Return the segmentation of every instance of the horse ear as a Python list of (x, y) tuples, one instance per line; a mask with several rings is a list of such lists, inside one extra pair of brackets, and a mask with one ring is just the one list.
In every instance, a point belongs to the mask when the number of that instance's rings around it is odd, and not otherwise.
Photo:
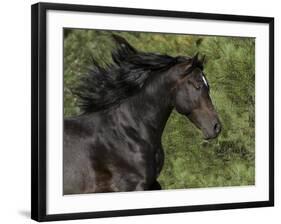
[(198, 52), (194, 55), (196, 56), (193, 56), (192, 61), (192, 67), (193, 67), (197, 66), (198, 62), (198, 57), (199, 53)]
[(120, 47), (124, 49), (125, 50), (126, 50), (131, 53), (135, 53), (138, 51), (133, 47), (122, 37), (118, 35), (114, 34), (112, 34), (112, 36), (115, 41), (119, 46)]
[(206, 55), (205, 56), (204, 54), (200, 60), (201, 64), (203, 65), (205, 61)]

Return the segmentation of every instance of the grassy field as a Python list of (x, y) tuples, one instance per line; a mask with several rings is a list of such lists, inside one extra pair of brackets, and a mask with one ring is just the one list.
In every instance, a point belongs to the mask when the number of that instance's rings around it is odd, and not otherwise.
[(66, 29), (64, 33), (64, 116), (73, 116), (79, 114), (80, 110), (77, 106), (77, 99), (70, 90), (76, 85), (80, 76), (84, 74), (91, 65), (91, 55), (102, 65), (111, 62), (110, 54), (115, 45), (110, 36), (112, 32), (116, 33), (126, 38), (137, 50), (152, 52), (157, 52), (174, 56), (179, 55), (193, 55), (197, 52), (206, 55), (207, 61), (204, 70), (211, 87), (211, 97), (220, 117), (223, 127), (222, 132), (218, 138), (209, 142), (203, 141), (201, 132), (186, 118), (174, 111), (170, 117), (165, 129), (162, 139), (166, 157), (164, 166), (159, 181), (164, 189), (171, 189), (226, 186), (249, 185), (255, 184), (255, 77), (255, 40), (251, 38), (180, 35), (125, 32), (115, 32), (88, 30), (72, 30)]

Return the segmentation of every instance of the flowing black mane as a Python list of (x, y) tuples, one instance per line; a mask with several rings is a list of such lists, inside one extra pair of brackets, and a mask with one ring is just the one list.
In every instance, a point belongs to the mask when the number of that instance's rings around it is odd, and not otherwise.
[(127, 43), (125, 39), (116, 35), (112, 35), (117, 44), (117, 48), (112, 53), (113, 63), (102, 68), (93, 58), (93, 66), (88, 73), (83, 76), (80, 81), (80, 85), (72, 92), (79, 97), (79, 107), (86, 113), (98, 111), (108, 108), (119, 103), (123, 100), (133, 95), (141, 89), (149, 77), (159, 70), (164, 70), (169, 68), (177, 63), (188, 60), (193, 58), (181, 57), (174, 57), (166, 55), (162, 55), (153, 53), (148, 53), (140, 52)]

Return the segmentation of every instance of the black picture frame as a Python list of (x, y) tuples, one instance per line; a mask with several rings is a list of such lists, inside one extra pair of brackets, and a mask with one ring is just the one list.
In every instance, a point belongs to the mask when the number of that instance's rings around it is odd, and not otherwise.
[[(32, 99), (31, 117), (32, 133), (32, 151), (31, 158), (32, 162), (31, 169), (32, 178), (31, 183), (31, 218), (37, 221), (69, 220), (78, 219), (107, 217), (124, 216), (153, 214), (170, 213), (199, 211), (246, 208), (274, 206), (274, 18), (268, 17), (262, 17), (201, 13), (177, 11), (170, 11), (143, 9), (95, 6), (66, 4), (43, 3), (32, 4), (32, 16), (31, 20), (32, 30), (31, 34), (32, 38), (31, 56), (32, 62), (31, 66), (32, 80), (32, 87), (31, 91)], [(223, 21), (249, 22), (269, 24), (269, 184), (269, 200), (265, 201), (261, 201), (237, 203), (215, 204), (188, 206), (168, 207), (137, 209), (79, 213), (59, 214), (54, 214), (50, 215), (46, 214), (46, 130), (47, 126), (46, 119), (46, 26), (46, 14), (48, 10), (57, 10), (81, 12), (95, 12), (116, 14), (164, 17), (169, 17), (199, 19)]]

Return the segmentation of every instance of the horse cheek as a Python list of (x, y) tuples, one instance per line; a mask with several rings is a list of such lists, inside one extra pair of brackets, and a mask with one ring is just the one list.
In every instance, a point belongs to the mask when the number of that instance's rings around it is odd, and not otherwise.
[(189, 98), (187, 96), (186, 91), (179, 91), (177, 95), (176, 94), (175, 105), (175, 109), (181, 114), (185, 115), (189, 113), (191, 109), (190, 106), (191, 103)]

